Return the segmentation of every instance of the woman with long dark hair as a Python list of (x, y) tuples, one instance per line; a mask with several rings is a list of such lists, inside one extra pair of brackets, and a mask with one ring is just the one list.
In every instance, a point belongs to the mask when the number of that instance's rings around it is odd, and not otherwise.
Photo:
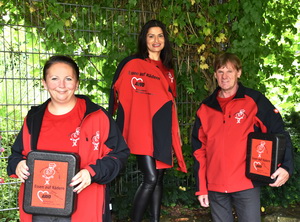
[(143, 175), (143, 180), (137, 190), (133, 201), (132, 214), (132, 221), (137, 222), (141, 221), (148, 206), (150, 207), (150, 213), (151, 221), (155, 222), (159, 221), (163, 187), (163, 177), (165, 169), (173, 167), (173, 153), (175, 153), (180, 171), (187, 172), (181, 148), (181, 144), (175, 103), (176, 91), (176, 80), (175, 82), (172, 60), (172, 51), (165, 25), (161, 22), (157, 20), (150, 20), (143, 26), (138, 39), (138, 51), (135, 55), (125, 58), (119, 65), (115, 74), (111, 90), (109, 111), (113, 114), (117, 109), (117, 123), (120, 128), (132, 154), (136, 155), (138, 166)]

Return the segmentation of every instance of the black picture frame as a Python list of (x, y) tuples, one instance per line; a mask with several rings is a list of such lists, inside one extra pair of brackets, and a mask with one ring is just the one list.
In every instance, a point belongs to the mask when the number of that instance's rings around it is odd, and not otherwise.
[[(286, 140), (284, 135), (280, 134), (263, 133), (259, 132), (252, 132), (248, 134), (247, 142), (247, 146), (246, 167), (246, 175), (249, 179), (262, 182), (267, 184), (269, 183), (273, 183), (277, 180), (275, 179), (271, 179), (270, 176), (278, 169), (280, 164), (282, 161), (284, 154), (285, 150), (285, 146)], [(255, 173), (251, 172), (251, 165), (253, 162), (252, 150), (254, 149), (253, 146), (253, 141), (254, 139), (264, 141), (270, 141), (272, 142), (272, 146), (270, 150), (272, 152), (271, 157), (270, 167), (270, 171), (268, 176), (264, 175), (262, 175), (259, 173)]]
[[(76, 204), (77, 194), (73, 191), (73, 187), (70, 187), (71, 180), (79, 170), (79, 156), (74, 153), (55, 152), (49, 151), (32, 151), (28, 154), (26, 163), (29, 168), (30, 175), (25, 182), (24, 195), (23, 208), (26, 213), (33, 214), (43, 215), (60, 216), (70, 216), (76, 209)], [(51, 163), (67, 163), (67, 178), (63, 179), (67, 182), (64, 184), (65, 192), (65, 201), (64, 208), (57, 208), (54, 206), (49, 207), (45, 206), (34, 206), (32, 203), (34, 192), (33, 194), (34, 178), (34, 169), (36, 161), (45, 161)], [(47, 196), (51, 196), (50, 194)]]

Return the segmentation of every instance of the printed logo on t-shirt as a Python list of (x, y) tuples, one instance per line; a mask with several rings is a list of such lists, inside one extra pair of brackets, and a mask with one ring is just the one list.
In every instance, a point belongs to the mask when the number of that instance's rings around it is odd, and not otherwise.
[[(157, 73), (150, 73), (144, 72), (130, 71), (129, 69), (128, 74), (129, 76), (130, 74), (130, 79), (127, 79), (131, 82), (129, 82), (136, 93), (146, 94), (149, 95), (153, 95), (150, 88), (147, 89), (147, 85), (152, 84), (156, 84), (152, 81), (159, 81), (161, 80), (159, 74)], [(136, 76), (131, 76), (134, 75)]]
[(135, 90), (140, 87), (144, 87), (145, 85), (145, 84), (142, 78), (133, 77), (131, 80), (131, 84), (132, 86)]
[(92, 143), (94, 146), (94, 150), (98, 150), (99, 145), (100, 135), (99, 130), (98, 132), (97, 130), (96, 135), (95, 134), (92, 138)]
[(72, 147), (77, 146), (79, 145), (77, 143), (80, 138), (79, 135), (80, 137), (80, 127), (77, 127), (74, 133), (71, 134), (71, 136), (70, 140), (73, 142)]
[(241, 119), (242, 121), (243, 119), (248, 117), (247, 116), (245, 112), (247, 112), (243, 109), (240, 110), (240, 111), (235, 114), (235, 118), (237, 121), (237, 123), (241, 123)]

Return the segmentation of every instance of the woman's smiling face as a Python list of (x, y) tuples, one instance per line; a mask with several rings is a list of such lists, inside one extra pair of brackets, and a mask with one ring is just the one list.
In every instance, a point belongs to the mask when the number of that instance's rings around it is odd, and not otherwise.
[(161, 52), (163, 49), (165, 45), (165, 38), (163, 32), (163, 30), (159, 27), (150, 27), (148, 31), (146, 41), (149, 54), (154, 53)]
[(61, 62), (57, 62), (52, 65), (51, 66), (47, 71), (46, 80), (43, 80), (43, 84), (45, 88), (50, 94), (52, 102), (63, 103), (67, 103), (74, 99), (75, 95), (75, 91), (77, 90), (79, 83), (79, 81), (76, 76), (75, 72), (71, 66), (65, 63)]

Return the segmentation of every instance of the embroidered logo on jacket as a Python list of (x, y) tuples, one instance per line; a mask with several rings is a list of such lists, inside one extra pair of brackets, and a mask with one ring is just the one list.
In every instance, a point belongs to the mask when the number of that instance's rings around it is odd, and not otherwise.
[(94, 150), (98, 150), (99, 144), (100, 135), (99, 131), (97, 131), (95, 136), (92, 137), (92, 143), (94, 146)]
[(77, 146), (77, 141), (81, 138), (79, 137), (80, 133), (80, 127), (77, 127), (75, 132), (71, 134), (71, 138), (70, 139), (73, 143), (72, 147)]
[(241, 109), (240, 111), (235, 114), (235, 118), (237, 121), (237, 123), (241, 123), (241, 120), (247, 117), (247, 116), (244, 109)]
[(174, 80), (174, 78), (171, 73), (170, 71), (168, 74), (169, 80), (170, 78), (170, 80), (172, 84)]

